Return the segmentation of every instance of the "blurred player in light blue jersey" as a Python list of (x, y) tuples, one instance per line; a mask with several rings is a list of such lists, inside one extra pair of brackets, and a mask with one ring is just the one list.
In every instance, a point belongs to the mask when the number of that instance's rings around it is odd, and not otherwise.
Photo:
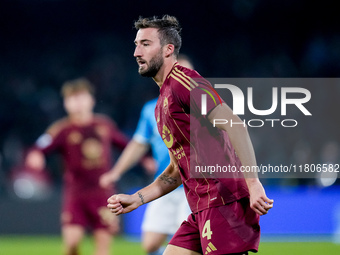
[[(156, 98), (147, 102), (143, 107), (137, 128), (133, 137), (110, 172), (103, 175), (100, 180), (100, 183), (104, 188), (119, 180), (122, 175), (140, 161), (140, 160), (147, 152), (150, 145), (152, 150), (152, 155), (157, 164), (157, 171), (155, 175), (155, 179), (160, 175), (169, 164), (170, 160), (168, 150), (158, 132), (154, 111), (158, 99)], [(169, 235), (173, 235), (177, 230), (181, 224), (191, 212), (186, 199), (182, 185), (179, 188), (163, 197), (150, 203), (146, 209), (142, 225), (142, 242), (144, 250), (151, 255), (163, 254), (164, 249), (163, 245)], [(177, 60), (181, 65), (192, 69), (193, 67), (188, 58), (184, 55), (180, 55)]]

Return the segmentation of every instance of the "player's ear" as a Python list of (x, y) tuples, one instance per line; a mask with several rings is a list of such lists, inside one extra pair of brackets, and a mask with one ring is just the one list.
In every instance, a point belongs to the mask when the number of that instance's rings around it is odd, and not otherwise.
[(173, 44), (167, 44), (165, 47), (165, 57), (167, 57), (171, 56), (174, 52), (174, 48), (175, 48)]

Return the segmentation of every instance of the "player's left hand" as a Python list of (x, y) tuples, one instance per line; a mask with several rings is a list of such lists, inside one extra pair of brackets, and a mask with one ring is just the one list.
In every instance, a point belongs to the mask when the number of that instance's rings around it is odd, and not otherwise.
[(267, 214), (269, 210), (273, 207), (274, 200), (270, 199), (266, 196), (265, 191), (261, 183), (257, 178), (255, 181), (249, 181), (247, 182), (250, 195), (250, 207), (258, 214), (262, 216), (263, 215)]

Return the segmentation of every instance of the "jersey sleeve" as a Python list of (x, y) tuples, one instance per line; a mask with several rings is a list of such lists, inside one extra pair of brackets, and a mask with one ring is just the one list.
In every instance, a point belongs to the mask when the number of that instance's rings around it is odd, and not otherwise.
[(52, 124), (36, 141), (32, 149), (38, 150), (45, 154), (48, 154), (61, 148), (61, 147), (63, 143), (62, 133), (63, 129), (65, 126), (65, 122), (63, 119)]
[(110, 135), (112, 143), (115, 146), (121, 150), (123, 150), (126, 146), (127, 145), (129, 140), (127, 136), (119, 129), (115, 123), (116, 122), (110, 121)]
[(188, 79), (179, 80), (172, 88), (173, 93), (178, 102), (185, 111), (185, 112), (190, 114), (198, 118), (201, 117), (206, 118), (213, 109), (218, 105), (223, 103), (223, 101), (220, 97), (216, 91), (207, 80), (197, 75), (193, 75), (192, 77), (188, 76), (186, 78)]
[(151, 124), (150, 118), (154, 118), (154, 108), (155, 108), (153, 104), (147, 103), (143, 108), (141, 112), (137, 127), (133, 137), (134, 140), (142, 144), (146, 144), (150, 143), (150, 140), (153, 134), (153, 128)]

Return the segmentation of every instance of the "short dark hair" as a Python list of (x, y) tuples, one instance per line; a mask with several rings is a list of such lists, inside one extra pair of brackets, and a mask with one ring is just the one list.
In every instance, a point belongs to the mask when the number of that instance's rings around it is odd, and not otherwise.
[(84, 91), (89, 92), (93, 97), (95, 93), (94, 85), (93, 87), (92, 83), (89, 80), (83, 77), (73, 80), (65, 81), (61, 89), (61, 94), (64, 98), (73, 94), (76, 93)]
[(160, 42), (162, 46), (169, 44), (173, 44), (175, 48), (174, 51), (175, 56), (177, 57), (182, 44), (181, 34), (181, 28), (179, 23), (176, 17), (168, 15), (164, 15), (161, 19), (155, 16), (148, 18), (139, 17), (138, 21), (135, 21), (134, 25), (137, 30), (145, 28), (157, 28), (158, 30)]

